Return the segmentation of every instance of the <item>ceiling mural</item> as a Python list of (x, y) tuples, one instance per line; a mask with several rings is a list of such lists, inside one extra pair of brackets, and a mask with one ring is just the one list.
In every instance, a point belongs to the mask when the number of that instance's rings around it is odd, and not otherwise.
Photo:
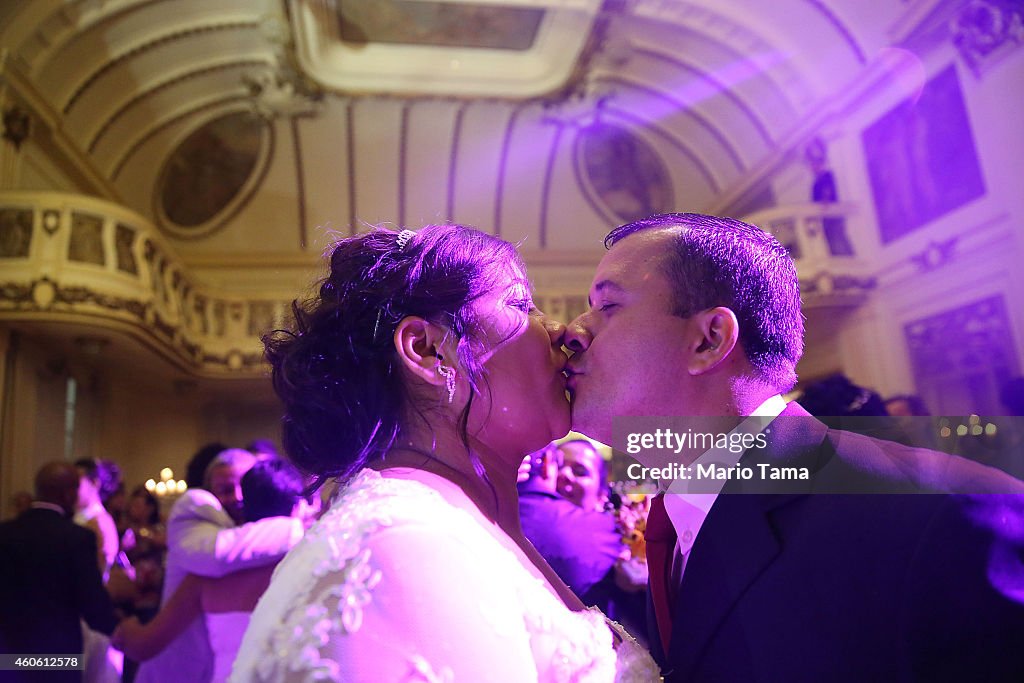
[(630, 222), (654, 214), (672, 210), (673, 202), (669, 175), (664, 163), (654, 148), (622, 126), (600, 122), (579, 130), (576, 149), (577, 162), (583, 169), (583, 184), (603, 207), (612, 213), (612, 221), (618, 223)]
[(182, 141), (168, 159), (156, 186), (157, 217), (174, 235), (185, 238), (201, 237), (227, 220), (232, 210), (257, 188), (261, 169), (265, 166), (270, 152), (272, 132), (266, 121), (246, 110), (221, 116), (203, 124)]

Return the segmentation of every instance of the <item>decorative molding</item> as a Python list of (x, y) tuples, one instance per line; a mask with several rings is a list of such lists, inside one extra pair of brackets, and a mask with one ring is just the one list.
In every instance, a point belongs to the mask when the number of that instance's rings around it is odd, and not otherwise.
[(849, 203), (833, 202), (791, 205), (770, 208), (745, 216), (743, 220), (772, 234), (790, 251), (799, 274), (801, 292), (807, 306), (860, 305), (877, 285), (878, 277), (871, 270), (871, 264), (853, 254), (833, 255), (824, 227), (825, 221), (839, 219), (846, 220), (855, 213), (856, 206)]
[(957, 49), (966, 66), (978, 78), (1024, 42), (1024, 8), (1018, 0), (916, 0), (910, 3), (889, 34), (893, 43), (918, 53), (925, 53), (950, 43)]
[(554, 169), (563, 134), (565, 130), (565, 124), (558, 124), (552, 139), (546, 164), (540, 204), (539, 227), (539, 245), (541, 249), (546, 248), (547, 244), (547, 229), (548, 215), (551, 187), (554, 176)]
[(496, 237), (501, 237), (502, 221), (502, 214), (505, 180), (507, 172), (508, 158), (510, 153), (512, 136), (519, 117), (526, 107), (528, 103), (521, 103), (512, 110), (506, 122), (502, 143), (497, 172), (494, 209), (494, 219), (493, 224)]
[[(825, 271), (812, 278), (800, 280), (800, 286), (801, 294), (805, 296), (809, 295), (830, 296), (838, 295), (862, 297), (875, 288), (878, 281), (873, 277), (861, 277), (850, 275), (834, 275)], [(804, 303), (814, 305), (815, 301), (812, 299)]]
[(950, 32), (953, 43), (972, 72), (979, 78), (986, 69), (1010, 52), (1024, 44), (1024, 6), (1020, 1), (1002, 0), (973, 0), (964, 6), (950, 22)]
[(677, 99), (672, 95), (650, 85), (619, 75), (599, 75), (594, 78), (598, 81), (615, 85), (620, 85), (648, 95), (665, 103), (672, 109), (692, 120), (711, 137), (726, 154), (739, 173), (743, 173), (747, 168), (738, 151), (719, 129), (687, 103)]
[(37, 127), (42, 129), (41, 134), (33, 134), (33, 141), (54, 156), (55, 160), (63, 164), (68, 172), (81, 182), (83, 187), (106, 199), (120, 201), (121, 197), (111, 181), (97, 169), (93, 162), (79, 146), (79, 141), (66, 133), (62, 127), (63, 117), (36, 88), (34, 84), (15, 67), (7, 53), (0, 49), (0, 88), (4, 89), (8, 101), (20, 102), (29, 113)]
[(564, 86), (552, 93), (538, 98), (546, 104), (560, 103), (574, 98), (585, 97), (594, 100), (592, 74), (598, 58), (611, 56), (613, 60), (619, 58), (628, 59), (624, 56), (628, 51), (628, 46), (610, 31), (612, 20), (622, 17), (628, 9), (630, 0), (603, 0), (591, 27), (590, 34), (575, 61), (573, 69)]
[(90, 153), (94, 152), (104, 134), (133, 106), (139, 102), (172, 87), (199, 77), (223, 71), (234, 69), (249, 69), (264, 66), (269, 68), (274, 65), (267, 60), (247, 59), (212, 65), (176, 76), (147, 89), (140, 91), (119, 106), (103, 123), (91, 137), (87, 149)]
[(1011, 310), (1003, 293), (993, 293), (928, 316), (907, 322), (903, 326), (903, 332), (916, 385), (928, 405), (944, 411), (937, 414), (951, 414), (945, 411), (958, 404), (972, 406), (971, 411), (983, 415), (999, 414), (998, 390), (1005, 379), (1019, 373), (1019, 340), (1015, 340)]
[(164, 130), (191, 116), (222, 108), (226, 112), (235, 104), (241, 102), (248, 102), (248, 98), (240, 93), (236, 93), (214, 99), (195, 106), (161, 121), (138, 137), (119, 158), (115, 164), (110, 174), (111, 180), (116, 180), (125, 165), (136, 152), (147, 142)]
[(850, 29), (825, 3), (820, 0), (804, 0), (810, 5), (827, 20), (846, 43), (858, 61), (861, 66), (866, 64), (867, 60), (863, 50)]
[(12, 207), (0, 208), (0, 259), (17, 258), (24, 258), (29, 255), (33, 236), (33, 213), (31, 209)]
[(207, 350), (185, 337), (180, 324), (167, 320), (154, 310), (152, 304), (138, 300), (101, 293), (84, 286), (61, 286), (48, 278), (44, 277), (28, 284), (9, 282), (0, 282), (0, 319), (37, 319), (42, 316), (50, 320), (60, 319), (63, 313), (80, 319), (83, 315), (101, 325), (108, 321), (123, 321), (127, 318), (136, 322), (133, 328), (137, 336), (141, 333), (157, 343), (164, 355), (172, 355), (179, 364), (197, 375), (234, 376), (256, 376), (265, 373), (262, 351), (234, 349), (219, 353)]
[(315, 116), (321, 112), (325, 92), (310, 85), (291, 69), (282, 66), (280, 61), (273, 71), (260, 73), (255, 76), (247, 75), (242, 80), (249, 90), (252, 100), (252, 106), (255, 113), (269, 121), (281, 118), (291, 118)]
[(732, 87), (698, 65), (686, 61), (679, 56), (660, 51), (650, 47), (638, 47), (633, 49), (633, 53), (666, 63), (681, 71), (687, 72), (708, 83), (715, 92), (733, 104), (751, 123), (768, 148), (773, 150), (776, 146), (776, 142), (768, 130), (766, 124), (750, 105), (738, 96)]
[(42, 227), (47, 234), (52, 237), (58, 229), (60, 225), (60, 212), (56, 210), (46, 210), (42, 212)]
[(112, 58), (83, 80), (77, 87), (62, 107), (63, 114), (67, 114), (90, 86), (101, 77), (124, 62), (146, 52), (158, 47), (180, 39), (198, 35), (225, 31), (248, 30), (258, 30), (260, 26), (260, 21), (236, 21), (217, 24), (210, 24), (174, 31), (136, 46)]
[(295, 165), (298, 221), (299, 243), (301, 249), (305, 251), (307, 244), (307, 215), (304, 167), (302, 159), (302, 148), (298, 122), (299, 117), (291, 117), (289, 122), (293, 148), (293, 156)]
[[(574, 177), (587, 201), (596, 212), (612, 225), (617, 225), (650, 215), (670, 211), (676, 206), (671, 174), (657, 147), (649, 143), (641, 133), (645, 126), (629, 127), (597, 119), (591, 125), (577, 130), (572, 147)], [(598, 164), (592, 166), (593, 158), (588, 158), (588, 152), (594, 149), (595, 144), (601, 150), (597, 155)]]
[[(76, 36), (86, 31), (100, 30), (102, 26), (111, 24), (127, 16), (156, 4), (167, 3), (174, 0), (133, 0), (129, 3), (92, 2), (91, 0), (67, 0), (63, 3), (59, 4), (37, 24), (37, 29), (18, 46), (17, 53), (25, 64), (28, 73), (38, 72), (37, 64), (49, 62), (49, 55), (53, 54)], [(65, 30), (61, 36), (43, 35), (43, 28), (55, 21), (64, 24)], [(38, 51), (29, 58), (25, 55), (26, 47), (31, 40), (44, 46), (43, 50)]]
[[(321, 0), (290, 0), (286, 4), (293, 31), (292, 43), (287, 47), (297, 68), (327, 89), (344, 95), (369, 93), (441, 95), (453, 99), (477, 99), (482, 91), (499, 100), (524, 100), (563, 99), (577, 90), (586, 77), (590, 60), (599, 51), (604, 25), (625, 6), (625, 0), (574, 0), (570, 2), (543, 3), (542, 19), (534, 40), (524, 50), (468, 45), (433, 45), (375, 40), (349, 41), (342, 38), (339, 17), (333, 2)], [(502, 12), (502, 8), (477, 7), (468, 9), (484, 12)], [(490, 33), (500, 32), (500, 21)], [(505, 74), (502, 78), (494, 78), (495, 73)], [(399, 15), (399, 23), (409, 20)]]
[(453, 123), (449, 160), (449, 165), (446, 192), (446, 208), (445, 219), (449, 221), (455, 221), (454, 209), (455, 203), (455, 187), (459, 148), (464, 117), (470, 103), (462, 103), (457, 109)]
[(766, 79), (794, 110), (799, 110), (798, 103), (815, 99), (813, 92), (799, 71), (787, 60), (780, 62), (774, 61), (768, 56), (788, 51), (781, 46), (772, 44), (751, 30), (752, 17), (744, 17), (749, 21), (741, 23), (719, 11), (729, 7), (729, 3), (719, 3), (709, 6), (681, 0), (630, 0), (631, 15), (644, 20), (671, 24), (700, 38), (704, 38), (729, 55), (732, 62), (740, 63), (752, 60), (757, 64), (757, 73)]
[(103, 237), (103, 217), (89, 213), (71, 211), (71, 229), (67, 253), (67, 260), (77, 262), (103, 266), (107, 258)]
[[(14, 216), (15, 226), (28, 227), (35, 231), (28, 250), (18, 248), (4, 261), (4, 280), (0, 284), (0, 320), (39, 320), (128, 329), (133, 336), (193, 374), (208, 376), (246, 376), (264, 372), (259, 334), (287, 318), (292, 292), (250, 299), (198, 285), (151, 223), (125, 208), (94, 198), (60, 193), (0, 192), (0, 215)], [(55, 219), (56, 228), (47, 227)]]
[(18, 304), (34, 301), (34, 285), (30, 284), (9, 282), (0, 283), (0, 301), (7, 301)]
[(400, 114), (396, 187), (397, 197), (397, 221), (400, 228), (406, 228), (406, 194), (408, 159), (409, 116), (411, 105), (407, 103), (401, 107)]
[(919, 272), (929, 272), (947, 265), (952, 259), (959, 240), (959, 236), (955, 236), (946, 240), (940, 241), (931, 241), (924, 250), (909, 257), (910, 261), (917, 266)]
[(346, 186), (348, 197), (349, 221), (349, 230), (351, 236), (357, 233), (356, 184), (355, 132), (354, 117), (354, 100), (348, 99), (345, 105), (345, 129), (346, 151)]

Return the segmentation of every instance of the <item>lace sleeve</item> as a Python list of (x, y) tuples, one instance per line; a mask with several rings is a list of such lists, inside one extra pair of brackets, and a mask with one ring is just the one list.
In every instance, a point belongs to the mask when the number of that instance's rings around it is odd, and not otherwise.
[[(641, 646), (633, 636), (619, 623), (605, 617), (606, 623), (613, 634), (616, 642), (616, 683), (655, 683), (662, 680), (659, 668), (647, 650)], [(599, 611), (596, 607), (591, 610)]]
[[(612, 636), (601, 613), (572, 613), (509, 545), (464, 510), (447, 503), (437, 492), (420, 483), (389, 478), (365, 470), (351, 482), (333, 506), (279, 566), (253, 615), (234, 666), (231, 682), (368, 681), (375, 683), (488, 681), (502, 683), (611, 683), (618, 669)], [(619, 679), (656, 681), (658, 677), (639, 678), (645, 671), (628, 664), (638, 675)]]
[(323, 563), (313, 572), (320, 575), (310, 590), (307, 603), (293, 608), (276, 635), (275, 649), (286, 664), (287, 673), (267, 671), (266, 680), (306, 681), (310, 680), (399, 681), (504, 681), (522, 683), (538, 680), (521, 606), (512, 587), (503, 581), (501, 565), (466, 538), (432, 524), (403, 524), (374, 532), (359, 553), (341, 562)]

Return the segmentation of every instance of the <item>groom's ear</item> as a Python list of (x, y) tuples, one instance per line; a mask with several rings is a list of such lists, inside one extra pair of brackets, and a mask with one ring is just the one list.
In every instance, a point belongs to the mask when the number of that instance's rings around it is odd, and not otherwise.
[(727, 307), (716, 307), (698, 313), (693, 316), (696, 331), (694, 347), (688, 365), (689, 375), (699, 375), (710, 371), (726, 360), (738, 344), (739, 326), (735, 313)]
[(442, 348), (447, 338), (447, 330), (418, 316), (408, 316), (399, 322), (394, 334), (393, 340), (400, 363), (410, 373), (428, 383), (437, 386), (444, 386), (444, 379), (437, 371), (438, 358), (444, 355)]

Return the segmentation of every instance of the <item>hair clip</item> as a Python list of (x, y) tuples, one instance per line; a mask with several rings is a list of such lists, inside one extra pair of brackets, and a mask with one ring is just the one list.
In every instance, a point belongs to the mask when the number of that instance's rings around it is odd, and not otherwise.
[(408, 243), (416, 233), (411, 230), (405, 229), (398, 233), (396, 242), (399, 253), (405, 250)]
[(382, 317), (383, 308), (378, 308), (378, 310), (372, 336), (372, 342), (375, 343), (377, 342), (378, 333)]

